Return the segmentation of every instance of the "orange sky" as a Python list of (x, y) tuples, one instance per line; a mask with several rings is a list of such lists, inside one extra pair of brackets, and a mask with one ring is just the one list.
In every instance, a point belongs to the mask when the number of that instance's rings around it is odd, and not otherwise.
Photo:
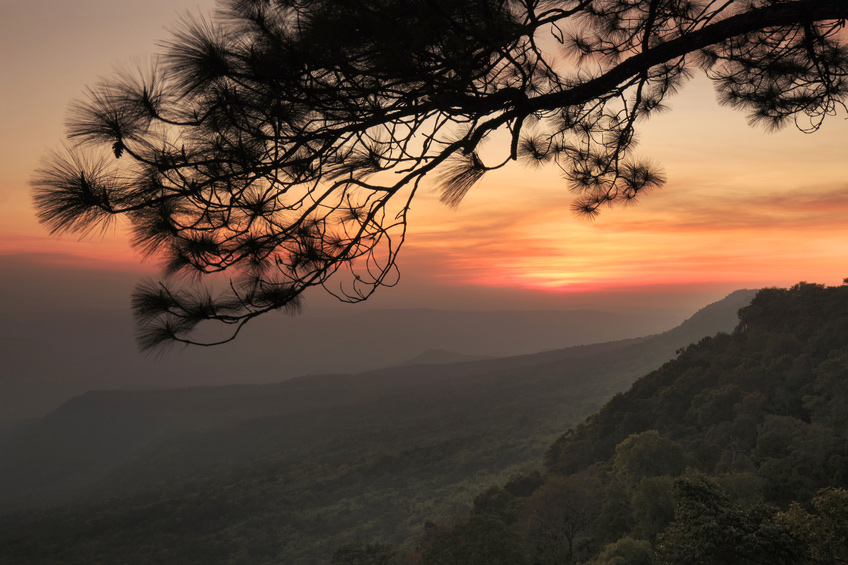
[[(635, 208), (607, 210), (594, 222), (579, 220), (569, 212), (570, 194), (555, 169), (529, 170), (517, 165), (485, 177), (471, 192), (457, 211), (441, 206), (434, 191), (421, 193), (412, 211), (410, 235), (400, 261), (405, 277), (395, 293), (418, 292), (427, 287), (529, 289), (562, 292), (689, 289), (719, 289), (792, 284), (801, 280), (837, 285), (848, 273), (844, 263), (848, 232), (844, 219), (848, 210), (847, 124), (843, 115), (831, 119), (819, 133), (807, 136), (791, 128), (772, 135), (748, 127), (744, 115), (716, 105), (708, 81), (699, 78), (669, 103), (673, 110), (642, 127), (640, 153), (662, 165), (669, 181), (664, 189), (646, 196)], [(143, 270), (119, 228), (95, 241), (52, 238), (34, 221), (26, 183), (41, 154), (61, 142), (66, 104), (100, 75), (109, 75), (111, 64), (156, 52), (156, 41), (168, 37), (164, 27), (186, 9), (209, 9), (213, 2), (54, 0), (47, 2), (5, 1), (0, 8), (0, 65), (4, 73), (0, 103), (0, 255), (24, 254), (47, 265)]]
[(771, 135), (747, 126), (744, 115), (716, 105), (709, 82), (702, 77), (671, 102), (672, 111), (644, 125), (639, 152), (664, 166), (669, 182), (662, 190), (644, 196), (636, 206), (606, 210), (593, 222), (576, 219), (569, 211), (570, 195), (553, 168), (538, 172), (517, 166), (506, 172), (494, 174), (472, 190), (458, 211), (426, 209), (416, 218), (408, 252), (423, 255), (436, 251), (445, 265), (441, 277), (484, 285), (517, 285), (555, 290), (611, 288), (659, 284), (729, 283), (739, 286), (783, 285), (805, 280), (837, 284), (848, 274), (845, 263), (848, 228), (844, 220), (848, 211), (848, 183), (845, 156), (848, 127), (843, 116), (830, 120), (820, 132), (807, 136), (792, 128)]

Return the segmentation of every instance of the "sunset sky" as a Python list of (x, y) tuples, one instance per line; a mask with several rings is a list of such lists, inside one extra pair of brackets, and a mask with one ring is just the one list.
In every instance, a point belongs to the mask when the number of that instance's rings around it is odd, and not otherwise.
[[(747, 126), (745, 115), (718, 106), (708, 81), (700, 77), (669, 103), (672, 110), (642, 127), (640, 154), (663, 166), (669, 183), (631, 208), (607, 210), (593, 223), (578, 219), (569, 210), (571, 195), (554, 168), (531, 170), (516, 165), (483, 178), (456, 211), (440, 205), (435, 191), (421, 193), (412, 213), (410, 234), (400, 260), (403, 276), (401, 286), (385, 293), (392, 304), (436, 306), (439, 300), (461, 305), (465, 297), (474, 297), (484, 307), (545, 307), (580, 303), (579, 296), (606, 296), (612, 292), (637, 302), (670, 300), (674, 296), (718, 297), (735, 288), (793, 284), (801, 280), (837, 285), (847, 275), (845, 252), (848, 243), (846, 159), (848, 128), (844, 114), (829, 120), (817, 135), (805, 135), (791, 128), (772, 135)], [(145, 58), (159, 50), (156, 43), (168, 37), (166, 29), (182, 12), (209, 10), (215, 2), (78, 0), (73, 2), (5, 0), (0, 5), (0, 53), (3, 76), (0, 111), (0, 266), (22, 259), (49, 277), (61, 277), (63, 269), (90, 270), (95, 293), (99, 271), (152, 272), (155, 265), (141, 265), (119, 226), (104, 236), (86, 240), (51, 238), (33, 217), (27, 181), (46, 150), (61, 145), (67, 104), (100, 76), (109, 76), (112, 65)]]

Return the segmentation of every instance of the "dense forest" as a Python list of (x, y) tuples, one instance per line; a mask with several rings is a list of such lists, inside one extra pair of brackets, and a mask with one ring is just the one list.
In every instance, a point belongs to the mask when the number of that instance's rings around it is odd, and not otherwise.
[(546, 351), (537, 354), (446, 364), (406, 365), (358, 374), (315, 375), (268, 385), (187, 388), (178, 390), (88, 392), (0, 442), (0, 563), (20, 563), (328, 563), (335, 547), (357, 542), (389, 544), (412, 552), (427, 523), (469, 512), (478, 493), (513, 476), (542, 471), (542, 455), (556, 437), (597, 410), (615, 393), (625, 391), (635, 380), (673, 358), (678, 348), (736, 326), (738, 309), (751, 301), (755, 291), (738, 291), (702, 309), (675, 329), (642, 338)]
[[(286, 417), (260, 417), (167, 440), (118, 466), (97, 484), (109, 495), (59, 508), (13, 513), (0, 518), (0, 555), (5, 563), (296, 563), (440, 565), (651, 564), (848, 563), (848, 285), (832, 287), (802, 283), (789, 289), (762, 289), (738, 314), (737, 328), (679, 347), (676, 357), (634, 381), (625, 377), (654, 358), (644, 352), (659, 351), (695, 329), (620, 343), (552, 352), (494, 371), (495, 360), (450, 366), (409, 368), (400, 389), (396, 372), (359, 376), (359, 382), (339, 377), (302, 381), (346, 399), (328, 413), (309, 405)], [(243, 456), (242, 466), (221, 464), (219, 454)], [(240, 401), (233, 388), (216, 401)], [(369, 391), (358, 405), (350, 396), (363, 389)], [(131, 493), (116, 492), (133, 484), (148, 485)], [(594, 414), (591, 405), (605, 396), (609, 400)], [(256, 395), (273, 400), (268, 388)], [(701, 321), (716, 312), (705, 308)]]
[(684, 348), (676, 359), (635, 382), (629, 390), (614, 397), (599, 411), (557, 439), (545, 453), (546, 474), (519, 476), (477, 494), (471, 514), (434, 523), (411, 550), (380, 545), (351, 544), (336, 549), (334, 564), (409, 562), (422, 564), (660, 564), (848, 563), (848, 308), (848, 285), (833, 287), (802, 283), (789, 289), (763, 289), (739, 314), (739, 324), (732, 334), (719, 334)]

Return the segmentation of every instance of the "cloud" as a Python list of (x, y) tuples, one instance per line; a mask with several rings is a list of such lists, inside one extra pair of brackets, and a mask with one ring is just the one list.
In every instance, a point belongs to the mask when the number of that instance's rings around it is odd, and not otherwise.
[[(599, 220), (590, 223), (573, 217), (568, 208), (569, 201), (559, 191), (542, 190), (545, 202), (515, 200), (493, 206), (491, 195), (477, 208), (470, 206), (453, 216), (438, 214), (438, 223), (425, 221), (421, 227), (413, 224), (406, 252), (420, 258), (428, 257), (430, 271), (443, 280), (466, 284), (554, 289), (602, 288), (628, 285), (693, 284), (699, 281), (720, 284), (744, 283), (791, 284), (800, 280), (820, 280), (829, 284), (840, 281), (844, 271), (843, 252), (848, 235), (844, 219), (848, 210), (848, 186), (836, 183), (798, 188), (741, 187), (729, 182), (723, 186), (704, 182), (695, 191), (678, 185), (647, 196), (640, 206), (604, 211)], [(510, 194), (501, 187), (489, 187), (492, 192)]]
[(677, 194), (658, 196), (658, 202), (649, 204), (647, 213), (637, 214), (611, 225), (608, 229), (630, 232), (637, 231), (707, 232), (711, 233), (745, 231), (774, 232), (806, 232), (824, 230), (845, 230), (844, 216), (848, 210), (848, 185), (832, 185), (823, 187), (805, 187), (792, 190), (772, 191), (763, 188), (746, 190), (737, 188), (706, 194), (683, 190)]

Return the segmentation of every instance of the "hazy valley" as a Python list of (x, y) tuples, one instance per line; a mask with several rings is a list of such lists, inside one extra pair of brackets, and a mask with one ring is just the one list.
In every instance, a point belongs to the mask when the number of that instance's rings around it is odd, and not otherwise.
[(138, 278), (133, 275), (111, 275), (109, 293), (90, 296), (85, 289), (93, 280), (91, 276), (68, 271), (60, 278), (46, 279), (26, 266), (3, 258), (0, 266), (16, 275), (0, 281), (0, 301), (5, 314), (0, 320), (0, 429), (22, 419), (43, 416), (67, 400), (89, 390), (171, 388), (207, 385), (271, 383), (308, 374), (355, 373), (402, 364), (431, 349), (476, 357), (499, 357), (534, 353), (551, 349), (631, 338), (661, 332), (676, 325), (686, 316), (680, 308), (632, 309), (623, 312), (594, 309), (530, 310), (476, 310), (416, 308), (309, 307), (299, 316), (272, 315), (247, 325), (240, 340), (215, 348), (176, 348), (165, 356), (139, 355), (133, 337), (133, 323), (126, 300)]
[[(243, 559), (277, 559), (286, 562), (324, 562), (333, 547), (352, 540), (379, 539), (400, 544), (423, 531), (423, 522), (467, 509), (476, 493), (514, 474), (538, 469), (542, 454), (557, 436), (592, 413), (614, 394), (627, 389), (634, 380), (661, 365), (687, 344), (735, 327), (737, 310), (753, 297), (753, 291), (740, 291), (702, 310), (675, 329), (655, 335), (516, 356), (447, 363), (453, 355), (431, 351), (423, 362), (358, 373), (314, 375), (272, 384), (137, 391), (104, 391), (82, 394), (45, 416), (8, 433), (0, 449), (0, 503), (8, 510), (2, 522), (6, 557), (41, 551), (25, 541), (38, 530), (46, 555), (70, 536), (77, 540), (63, 550), (67, 562), (83, 562), (93, 553), (107, 555), (121, 547), (127, 563), (178, 557), (178, 562), (213, 562), (244, 546), (255, 552)], [(512, 346), (545, 348), (556, 338), (567, 343), (582, 336), (557, 330), (561, 313), (523, 313), (535, 317), (514, 328), (537, 327), (539, 334), (523, 331), (522, 341), (510, 334)], [(473, 325), (446, 324), (445, 313), (420, 311), (411, 319), (445, 328), (443, 340), (473, 329)], [(576, 312), (570, 328), (587, 327), (594, 314)], [(478, 326), (493, 326), (492, 314), (479, 314)], [(476, 352), (490, 355), (498, 350), (481, 348)]]

